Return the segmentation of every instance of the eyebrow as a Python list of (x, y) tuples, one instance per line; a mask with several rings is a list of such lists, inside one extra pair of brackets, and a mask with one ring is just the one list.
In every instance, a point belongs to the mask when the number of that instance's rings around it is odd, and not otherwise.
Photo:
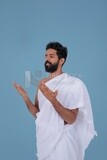
[[(48, 54), (51, 55), (51, 56), (54, 55), (56, 54)], [(47, 54), (45, 54), (45, 56), (49, 55)]]

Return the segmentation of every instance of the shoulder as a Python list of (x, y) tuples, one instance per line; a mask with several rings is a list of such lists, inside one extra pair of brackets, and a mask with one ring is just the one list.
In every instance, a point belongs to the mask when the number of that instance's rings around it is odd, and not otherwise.
[(77, 83), (83, 83), (83, 82), (80, 78), (73, 76), (69, 74), (67, 74), (67, 80), (70, 81)]
[(67, 78), (70, 85), (69, 86), (70, 90), (78, 94), (79, 93), (84, 93), (86, 95), (87, 94), (88, 96), (87, 92), (88, 93), (87, 87), (86, 86), (84, 82), (82, 82), (84, 81), (80, 79), (80, 78), (69, 75), (68, 74), (68, 78)]
[(67, 74), (67, 80), (70, 84), (78, 86), (85, 86), (84, 82), (82, 82), (84, 81), (79, 78), (74, 76), (73, 76), (69, 74)]

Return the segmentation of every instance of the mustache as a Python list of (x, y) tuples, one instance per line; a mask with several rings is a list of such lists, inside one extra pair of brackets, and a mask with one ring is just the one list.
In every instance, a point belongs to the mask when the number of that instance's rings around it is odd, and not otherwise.
[(51, 62), (47, 61), (45, 61), (45, 67), (47, 64), (51, 65)]

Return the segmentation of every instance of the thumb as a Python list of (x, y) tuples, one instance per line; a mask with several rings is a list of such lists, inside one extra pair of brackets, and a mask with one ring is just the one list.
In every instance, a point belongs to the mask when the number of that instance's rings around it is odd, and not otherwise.
[(57, 90), (54, 92), (55, 96), (59, 95), (58, 94), (58, 90)]

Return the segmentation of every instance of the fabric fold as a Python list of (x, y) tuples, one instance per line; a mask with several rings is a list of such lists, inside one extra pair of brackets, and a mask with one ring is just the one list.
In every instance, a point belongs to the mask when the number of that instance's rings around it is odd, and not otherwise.
[[(35, 122), (36, 124), (37, 147), (38, 156), (38, 160), (59, 160), (61, 157), (61, 160), (72, 160), (70, 159), (77, 160), (83, 160), (85, 151), (91, 141), (97, 133), (96, 132), (94, 128), (93, 116), (92, 111), (91, 104), (87, 89), (83, 82), (79, 79), (69, 75), (66, 73), (64, 73), (58, 76), (57, 76), (51, 80), (46, 83), (47, 87), (48, 87), (53, 91), (58, 90), (57, 100), (62, 104), (65, 108), (72, 109), (78, 108), (79, 110), (76, 121), (73, 124), (69, 125), (70, 124), (64, 125), (64, 121), (61, 117), (56, 111), (52, 105), (46, 97), (42, 94), (40, 90), (38, 91), (38, 95), (40, 111), (37, 115), (37, 118)], [(59, 152), (65, 150), (65, 153), (62, 152), (62, 157), (59, 156)], [(58, 148), (60, 148), (58, 153)], [(52, 159), (53, 155), (55, 157)]]

